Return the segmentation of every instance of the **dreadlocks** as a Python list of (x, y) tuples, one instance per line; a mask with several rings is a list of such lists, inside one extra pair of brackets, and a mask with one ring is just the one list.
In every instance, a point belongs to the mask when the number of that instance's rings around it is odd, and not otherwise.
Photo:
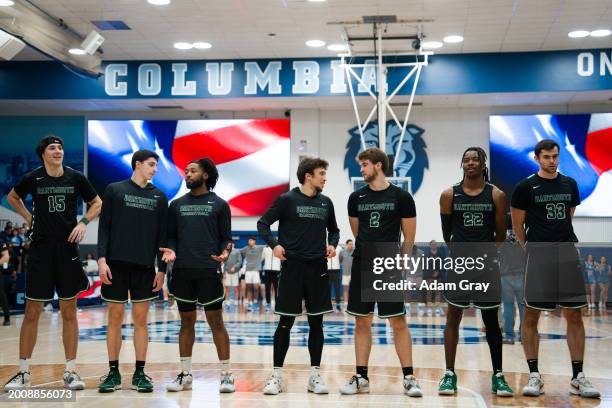
[(465, 157), (465, 154), (470, 151), (475, 151), (477, 154), (479, 158), (480, 163), (483, 165), (483, 169), (482, 176), (483, 174), (483, 178), (487, 183), (489, 180), (489, 175), (488, 168), (486, 165), (487, 156), (485, 150), (480, 147), (469, 147), (463, 152), (460, 165), (461, 168), (463, 165), (463, 161)]

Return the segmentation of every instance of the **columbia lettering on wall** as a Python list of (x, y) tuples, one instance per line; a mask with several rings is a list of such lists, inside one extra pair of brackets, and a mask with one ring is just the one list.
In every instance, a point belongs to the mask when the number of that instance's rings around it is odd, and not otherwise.
[[(55, 62), (45, 61), (13, 61), (0, 63), (0, 76), (2, 83), (0, 99), (103, 99), (208, 98), (348, 96), (351, 91), (339, 58), (311, 58), (307, 59), (239, 60), (229, 61), (110, 61), (103, 64), (103, 75), (99, 78), (82, 77)], [(612, 49), (561, 51), (432, 55), (428, 65), (422, 70), (416, 93), (420, 95), (443, 95), (483, 93), (530, 92), (574, 92), (612, 89)], [(353, 89), (358, 96), (365, 96), (376, 88), (376, 69), (373, 58), (355, 58), (350, 62), (365, 63), (365, 67), (354, 70), (364, 83), (358, 85), (353, 77)], [(394, 68), (387, 72), (388, 89), (393, 89), (401, 82), (408, 68)], [(391, 62), (414, 61), (414, 56), (387, 57)], [(409, 94), (413, 83), (409, 80), (399, 92), (400, 96)]]

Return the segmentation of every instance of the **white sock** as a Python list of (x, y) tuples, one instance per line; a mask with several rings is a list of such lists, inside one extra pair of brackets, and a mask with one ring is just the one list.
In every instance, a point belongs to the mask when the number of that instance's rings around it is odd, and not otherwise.
[(182, 372), (191, 374), (191, 357), (181, 357), (180, 359)]
[(320, 373), (320, 367), (316, 366), (311, 366), (310, 375), (319, 375)]
[(274, 367), (273, 370), (273, 376), (280, 378), (282, 375), (282, 367)]
[(65, 371), (72, 372), (76, 371), (76, 359), (72, 359), (70, 360), (66, 360), (66, 366)]
[(227, 360), (220, 360), (221, 366), (221, 372), (225, 374), (230, 372), (230, 361), (229, 359)]
[(29, 359), (20, 359), (19, 361), (20, 371), (23, 372), (29, 372)]

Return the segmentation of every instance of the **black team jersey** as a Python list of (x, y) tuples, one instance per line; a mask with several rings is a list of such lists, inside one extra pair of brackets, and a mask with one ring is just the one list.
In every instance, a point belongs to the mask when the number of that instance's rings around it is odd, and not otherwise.
[(61, 177), (53, 177), (47, 174), (44, 165), (25, 175), (14, 188), (18, 196), (25, 200), (28, 194), (32, 195), (33, 200), (32, 223), (32, 241), (66, 241), (77, 223), (77, 215), (78, 201), (80, 196), (86, 203), (91, 201), (98, 195), (91, 184), (83, 174), (69, 167), (63, 166), (64, 172)]
[(149, 183), (143, 188), (138, 185), (130, 179), (123, 181), (109, 184), (105, 190), (99, 224), (98, 235), (98, 257), (105, 257), (109, 260), (128, 262), (149, 267), (153, 267), (156, 254), (159, 258), (160, 272), (166, 269), (161, 263), (160, 247), (166, 247), (167, 214), (168, 208), (167, 197), (162, 191)]
[(494, 242), (495, 238), (495, 205), (493, 199), (493, 185), (486, 183), (483, 190), (476, 196), (467, 195), (464, 191), (461, 183), (457, 183), (453, 187), (451, 242)]
[(203, 195), (197, 196), (188, 193), (173, 201), (170, 205), (168, 216), (168, 246), (176, 251), (176, 260), (173, 267), (180, 268), (198, 268), (215, 269), (219, 268), (219, 263), (211, 258), (211, 255), (218, 255), (226, 248), (231, 252), (231, 247), (226, 247), (232, 242), (231, 231), (231, 213), (228, 203), (213, 192), (209, 192)]
[(348, 201), (348, 211), (349, 217), (357, 217), (359, 221), (358, 232), (353, 258), (360, 258), (362, 247), (368, 242), (395, 243), (400, 243), (401, 222), (402, 218), (411, 218), (416, 217), (415, 203), (410, 193), (390, 183), (389, 187), (380, 191), (374, 191), (367, 185), (351, 194)]
[(570, 210), (580, 204), (580, 197), (578, 187), (574, 179), (559, 173), (555, 179), (546, 179), (541, 177), (536, 173), (524, 179), (517, 184), (513, 192), (511, 202), (512, 207), (518, 209), (526, 211), (525, 225), (526, 231), (526, 242), (574, 242), (578, 241), (573, 229)]
[[(334, 209), (332, 201), (321, 193), (311, 197), (304, 194), (297, 187), (279, 196), (273, 204), (257, 223), (258, 231), (260, 235), (268, 245), (272, 248), (279, 244), (285, 249), (285, 256), (289, 259), (312, 260), (326, 257), (326, 245), (337, 246), (339, 241), (339, 229), (336, 222)], [(279, 221), (278, 236), (278, 241), (273, 237), (270, 227), (275, 221)]]

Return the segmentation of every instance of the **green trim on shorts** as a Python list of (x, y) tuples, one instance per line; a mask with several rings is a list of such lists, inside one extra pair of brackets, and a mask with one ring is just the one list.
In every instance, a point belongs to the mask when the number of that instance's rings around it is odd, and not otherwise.
[(589, 304), (585, 303), (577, 306), (566, 306), (558, 304), (559, 308), (572, 309), (579, 309), (589, 306), (587, 305)]
[(88, 285), (86, 289), (80, 291), (75, 295), (69, 298), (64, 298), (58, 297), (58, 299), (66, 301), (71, 300), (79, 296), (80, 294), (85, 292), (89, 290), (91, 286), (90, 286), (88, 281)]
[(171, 296), (177, 301), (179, 301), (185, 303), (195, 303), (198, 301), (196, 300), (188, 300), (176, 297), (174, 294), (170, 294), (169, 292), (169, 296)]
[(205, 303), (197, 302), (197, 304), (203, 306), (207, 306), (212, 304), (217, 303), (225, 299), (225, 294), (224, 292), (221, 296), (209, 302)]
[(102, 299), (107, 302), (119, 304), (125, 304), (129, 301), (128, 300), (122, 301), (124, 300), (117, 300), (105, 298), (104, 296), (101, 296), (101, 300)]
[(25, 299), (32, 301), (38, 302), (42, 302), (53, 301), (53, 298), (47, 299), (38, 299), (32, 298), (25, 296)]
[(453, 306), (454, 307), (459, 308), (464, 310), (468, 309), (473, 308), (484, 310), (495, 309), (493, 308), (498, 308), (502, 305), (499, 303), (497, 303), (491, 306), (483, 306), (477, 305), (472, 301), (467, 305), (459, 305), (452, 302), (447, 299), (445, 299), (446, 303)]
[(379, 313), (378, 317), (382, 319), (386, 319), (399, 316), (406, 315), (406, 311), (404, 310), (402, 313), (390, 315), (380, 315)]
[(312, 313), (308, 313), (307, 311), (306, 315), (310, 316), (314, 316), (326, 314), (331, 313), (335, 310), (332, 309), (331, 310), (321, 311), (323, 312)]
[(133, 303), (142, 303), (144, 302), (153, 300), (158, 298), (157, 294), (156, 296), (149, 298), (145, 299), (135, 300), (130, 299), (130, 302)]
[(375, 313), (373, 311), (368, 313), (369, 314), (362, 314), (350, 311), (351, 310), (346, 309), (345, 312), (350, 315), (358, 317), (369, 317), (367, 316), (371, 315)]

